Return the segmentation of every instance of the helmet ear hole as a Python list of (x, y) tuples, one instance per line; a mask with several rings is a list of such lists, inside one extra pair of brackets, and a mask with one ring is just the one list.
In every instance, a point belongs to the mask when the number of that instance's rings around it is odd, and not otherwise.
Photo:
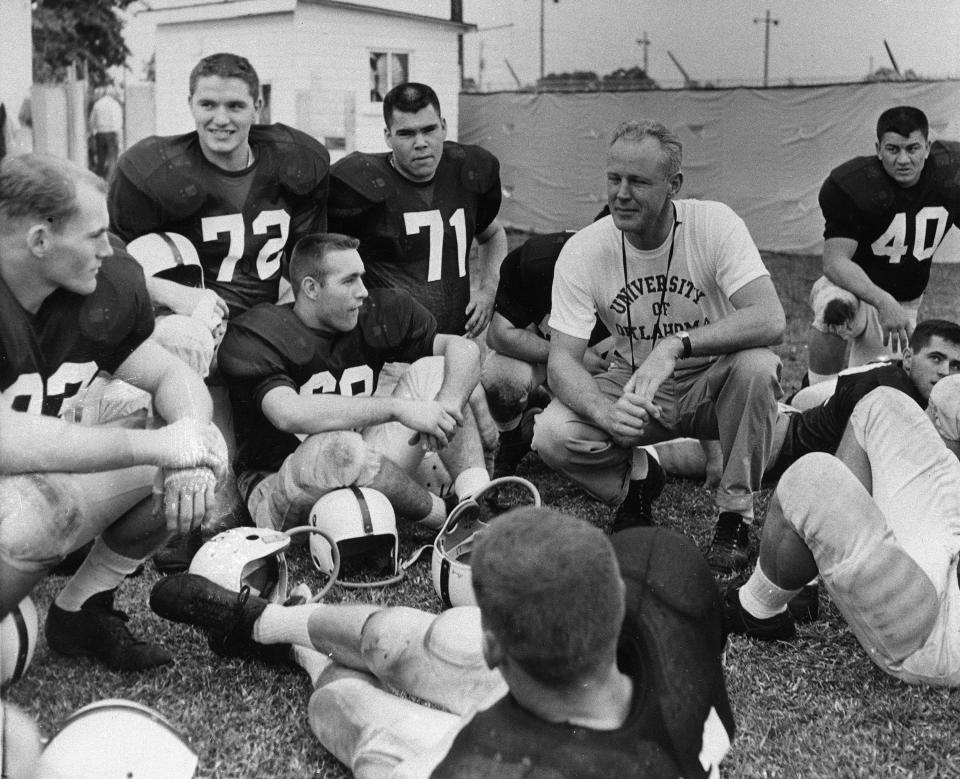
[(286, 599), (288, 574), (284, 552), (292, 541), (288, 535), (271, 529), (261, 528), (238, 527), (223, 532), (206, 542), (198, 551), (191, 562), (189, 572), (202, 576), (231, 591), (238, 592), (244, 587), (249, 587), (254, 594), (275, 603), (281, 603)]

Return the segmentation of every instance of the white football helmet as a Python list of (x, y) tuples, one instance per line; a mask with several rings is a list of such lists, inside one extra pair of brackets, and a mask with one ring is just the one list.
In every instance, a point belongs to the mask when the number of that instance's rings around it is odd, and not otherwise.
[(131, 701), (119, 699), (108, 699), (90, 704), (72, 714), (58, 732), (47, 744), (40, 758), (37, 776), (43, 779), (71, 779), (75, 777), (95, 777), (99, 779), (124, 779), (131, 776), (140, 779), (187, 779), (194, 776), (198, 763), (198, 757), (168, 720), (155, 710)]
[(0, 623), (0, 687), (16, 681), (23, 676), (32, 661), (38, 638), (38, 615), (32, 599), (28, 595), (6, 615)]
[(189, 572), (202, 576), (234, 592), (238, 592), (247, 585), (252, 593), (273, 603), (283, 603), (287, 595), (288, 572), (284, 552), (291, 543), (290, 535), (272, 529), (249, 527), (237, 527), (223, 532), (207, 541), (196, 553), (189, 567)]
[(203, 269), (196, 249), (186, 237), (180, 234), (165, 232), (144, 234), (128, 243), (125, 250), (140, 263), (148, 277), (154, 276), (190, 286), (204, 287)]
[(341, 560), (368, 555), (372, 552), (387, 551), (391, 564), (389, 579), (373, 582), (353, 582), (340, 579), (338, 583), (346, 587), (381, 586), (398, 582), (403, 575), (399, 565), (399, 550), (395, 511), (388, 499), (379, 491), (365, 487), (349, 487), (331, 491), (320, 498), (310, 510), (309, 524), (323, 533), (311, 535), (309, 541), (311, 557), (317, 569), (329, 577), (334, 574), (334, 558), (331, 546), (331, 540), (335, 543)]
[(537, 488), (529, 481), (520, 477), (510, 476), (493, 480), (468, 499), (460, 502), (449, 514), (435, 539), (431, 563), (434, 588), (444, 607), (476, 605), (469, 560), (476, 537), (489, 525), (481, 519), (480, 501), (485, 493), (509, 485), (517, 485), (529, 494), (529, 502), (523, 505), (541, 506), (541, 500)]

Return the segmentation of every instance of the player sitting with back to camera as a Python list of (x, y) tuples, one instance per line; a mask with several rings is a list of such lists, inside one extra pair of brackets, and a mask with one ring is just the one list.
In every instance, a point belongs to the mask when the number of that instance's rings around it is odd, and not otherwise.
[[(636, 528), (609, 538), (591, 524), (549, 509), (527, 507), (499, 515), (477, 537), (470, 565), (477, 606), (457, 606), (438, 615), (412, 608), (359, 604), (313, 604), (284, 607), (218, 586), (200, 575), (180, 574), (157, 583), (150, 604), (162, 617), (230, 635), (240, 651), (248, 644), (293, 644), (296, 661), (310, 674), (315, 690), (309, 702), (309, 721), (320, 742), (359, 777), (496, 777), (534, 773), (560, 777), (716, 777), (735, 730), (723, 674), (719, 596), (709, 570), (695, 546), (685, 537), (661, 528)], [(431, 708), (388, 692), (392, 687), (447, 710)]]
[[(363, 264), (354, 238), (330, 233), (305, 236), (293, 250), (290, 273), (296, 301), (291, 304), (261, 304), (232, 322), (220, 350), (219, 365), (230, 387), (238, 439), (237, 485), (257, 526), (280, 530), (303, 524), (313, 504), (326, 493), (345, 486), (370, 487), (386, 495), (399, 515), (438, 529), (447, 515), (449, 503), (411, 478), (427, 450), (436, 451), (453, 478), (454, 496), (464, 500), (489, 482), (480, 441), (467, 401), (479, 379), (479, 347), (464, 337), (438, 334), (434, 317), (402, 290), (366, 290)], [(381, 369), (386, 361), (411, 363), (390, 396), (373, 396)]]

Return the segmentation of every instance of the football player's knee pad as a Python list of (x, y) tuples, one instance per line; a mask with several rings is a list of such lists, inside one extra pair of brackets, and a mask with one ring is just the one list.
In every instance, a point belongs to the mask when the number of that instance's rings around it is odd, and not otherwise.
[(934, 386), (930, 394), (927, 412), (939, 434), (946, 442), (955, 443), (960, 441), (960, 375), (951, 375), (939, 380)]
[(152, 337), (165, 349), (187, 364), (194, 372), (204, 378), (208, 375), (215, 355), (216, 343), (210, 329), (198, 319), (189, 316), (177, 315), (170, 315), (157, 318), (154, 332)]
[(856, 544), (846, 557), (829, 566), (821, 566), (821, 575), (832, 598), (869, 653), (877, 650), (894, 662), (902, 661), (925, 644), (936, 623), (939, 613), (939, 599), (935, 586), (916, 562), (907, 554), (890, 530), (885, 528)]
[(811, 288), (809, 302), (814, 314), (813, 327), (821, 332), (833, 334), (845, 339), (853, 338), (860, 334), (866, 325), (866, 316), (859, 299), (853, 293), (834, 284), (825, 277), (820, 277)]
[(528, 396), (527, 382), (522, 380), (523, 377), (499, 375), (489, 377), (485, 374), (482, 380), (482, 386), (485, 393), (490, 413), (494, 420), (500, 423), (505, 423), (515, 419), (523, 412)]
[(813, 541), (823, 525), (828, 525), (828, 529), (836, 529), (843, 523), (852, 522), (856, 526), (856, 517), (842, 511), (823, 511), (822, 504), (824, 496), (831, 496), (832, 506), (839, 507), (849, 503), (852, 508), (854, 498), (845, 501), (845, 496), (855, 493), (865, 496), (866, 492), (853, 474), (836, 458), (824, 452), (812, 452), (801, 457), (788, 467), (779, 480), (776, 492), (784, 511), (784, 518), (806, 542)]
[(284, 461), (279, 472), (280, 487), (290, 498), (304, 491), (313, 493), (318, 490), (327, 491), (343, 487), (368, 485), (379, 472), (380, 455), (366, 444), (360, 434), (352, 431), (336, 431), (311, 435)]
[(444, 358), (440, 356), (422, 357), (410, 365), (400, 377), (393, 395), (401, 397), (419, 399), (431, 399), (435, 397), (442, 387), (444, 374)]
[(53, 566), (74, 549), (74, 541), (82, 532), (83, 518), (80, 510), (81, 500), (72, 474), (62, 473), (0, 475), (0, 554), (11, 567), (26, 572), (40, 572)]

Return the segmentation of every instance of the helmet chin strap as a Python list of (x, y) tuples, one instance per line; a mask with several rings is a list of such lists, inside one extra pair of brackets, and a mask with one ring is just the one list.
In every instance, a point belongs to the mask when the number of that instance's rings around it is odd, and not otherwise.
[[(675, 238), (677, 230), (681, 223), (678, 217), (675, 204), (671, 203), (673, 210), (673, 221), (665, 275), (668, 280), (675, 249)], [(632, 325), (631, 304), (628, 300), (626, 308), (628, 336), (630, 344), (630, 359), (632, 372), (636, 372), (637, 368), (634, 352), (634, 330)], [(664, 307), (665, 296), (668, 284), (665, 282), (661, 294), (652, 337), (651, 351), (656, 345), (660, 331), (660, 323)], [(629, 283), (627, 268), (625, 232), (621, 231), (622, 269), (625, 291), (628, 287)]]

